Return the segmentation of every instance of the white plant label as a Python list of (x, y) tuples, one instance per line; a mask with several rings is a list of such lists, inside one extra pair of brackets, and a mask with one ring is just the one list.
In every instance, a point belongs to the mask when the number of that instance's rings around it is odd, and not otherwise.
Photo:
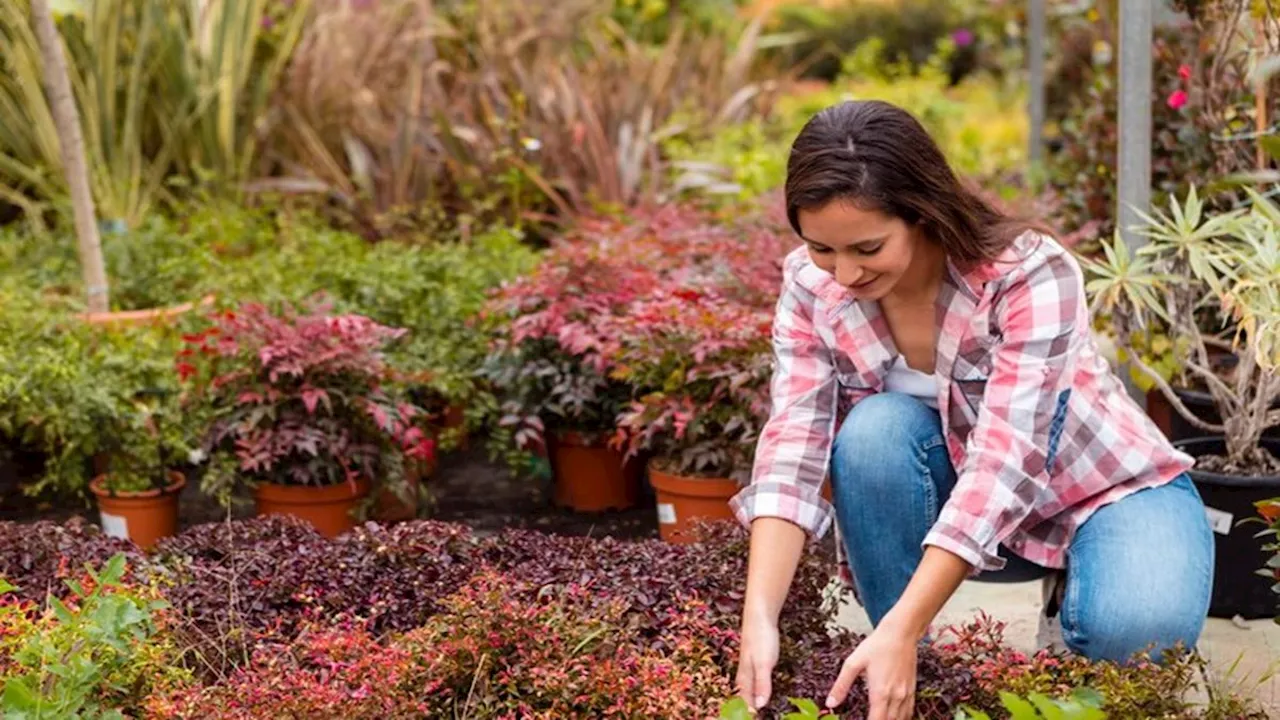
[(677, 521), (676, 513), (673, 505), (668, 503), (658, 503), (657, 506), (659, 523), (664, 524), (675, 524)]
[(1206, 506), (1205, 509), (1209, 521), (1214, 532), (1223, 535), (1229, 535), (1232, 527), (1234, 518), (1232, 514), (1210, 507)]
[(122, 516), (113, 515), (105, 512), (100, 513), (103, 530), (106, 536), (123, 539), (128, 539), (128, 533), (127, 520)]

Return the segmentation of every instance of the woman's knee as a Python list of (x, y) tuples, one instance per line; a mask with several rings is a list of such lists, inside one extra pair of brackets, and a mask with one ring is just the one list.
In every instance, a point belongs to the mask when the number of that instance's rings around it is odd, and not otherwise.
[(1160, 487), (1138, 492), (1096, 512), (1077, 532), (1067, 556), (1071, 569), (1063, 609), (1063, 639), (1072, 650), (1091, 658), (1124, 662), (1141, 652), (1158, 661), (1164, 651), (1180, 645), (1189, 650), (1195, 646), (1204, 627), (1213, 581), (1213, 540), (1199, 499), (1187, 478)]
[(1204, 610), (1195, 602), (1174, 602), (1121, 608), (1109, 603), (1109, 607), (1082, 608), (1072, 617), (1063, 616), (1063, 639), (1069, 650), (1092, 660), (1125, 663), (1137, 660), (1162, 661), (1167, 650), (1180, 649), (1184, 651), (1194, 650), (1205, 622)]
[(904, 470), (919, 467), (924, 453), (942, 443), (940, 422), (937, 413), (916, 398), (898, 393), (879, 393), (863, 399), (850, 410), (837, 433), (833, 447), (832, 468), (833, 482), (840, 485), (843, 480), (859, 478), (858, 486), (874, 493), (874, 477), (899, 477)]

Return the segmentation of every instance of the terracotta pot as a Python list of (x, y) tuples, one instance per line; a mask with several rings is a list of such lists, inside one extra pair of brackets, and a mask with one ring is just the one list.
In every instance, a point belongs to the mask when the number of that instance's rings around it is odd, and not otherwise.
[(79, 317), (86, 322), (92, 324), (110, 326), (137, 326), (156, 323), (165, 323), (198, 307), (207, 307), (212, 305), (215, 299), (214, 295), (209, 295), (196, 302), (190, 302), (171, 307), (140, 310), (93, 313), (82, 313)]
[(284, 485), (263, 482), (254, 490), (258, 515), (282, 514), (295, 516), (310, 523), (325, 537), (335, 537), (354, 528), (357, 523), (351, 512), (370, 491), (370, 484), (366, 479), (353, 483), (346, 482), (322, 487)]
[(425, 462), (407, 462), (406, 467), (406, 479), (412, 498), (412, 502), (407, 502), (389, 488), (383, 488), (380, 492), (373, 513), (373, 519), (386, 523), (393, 523), (415, 519), (418, 514), (418, 498), (422, 481), (431, 476), (436, 468), (436, 462), (433, 458)]
[(465, 451), (469, 449), (470, 445), (469, 440), (469, 435), (466, 429), (465, 412), (465, 407), (461, 405), (455, 404), (447, 407), (444, 414), (443, 423), (445, 429), (456, 430), (457, 444), (457, 449), (461, 451)]
[(636, 503), (642, 465), (636, 462), (625, 462), (623, 453), (574, 432), (559, 432), (552, 437), (550, 458), (555, 484), (555, 503), (579, 512), (592, 512), (633, 507)]
[(179, 494), (186, 484), (184, 474), (170, 470), (167, 474), (170, 483), (167, 487), (139, 492), (117, 492), (106, 489), (107, 475), (100, 475), (91, 481), (90, 488), (97, 499), (104, 533), (110, 536), (130, 540), (145, 551), (151, 549), (160, 538), (172, 536), (176, 533), (178, 522)]
[(688, 532), (692, 520), (726, 520), (734, 518), (727, 502), (741, 489), (737, 482), (729, 479), (688, 477), (671, 474), (658, 469), (652, 462), (649, 467), (649, 479), (655, 490), (660, 534), (663, 540), (679, 544), (691, 542)]

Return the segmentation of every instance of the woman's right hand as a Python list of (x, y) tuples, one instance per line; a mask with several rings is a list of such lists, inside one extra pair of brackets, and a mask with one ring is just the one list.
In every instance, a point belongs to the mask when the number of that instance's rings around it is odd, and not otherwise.
[(759, 710), (769, 703), (772, 691), (771, 680), (773, 671), (778, 661), (780, 638), (777, 623), (767, 617), (744, 614), (740, 640), (740, 653), (737, 680), (740, 695), (752, 709)]

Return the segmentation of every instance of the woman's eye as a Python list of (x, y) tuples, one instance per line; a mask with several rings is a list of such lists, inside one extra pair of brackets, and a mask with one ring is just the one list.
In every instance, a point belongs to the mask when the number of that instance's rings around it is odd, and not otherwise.
[(858, 248), (858, 253), (865, 256), (870, 256), (876, 254), (883, 248), (884, 244), (881, 243), (869, 248), (864, 247), (862, 248)]
[(831, 254), (833, 249), (826, 247), (822, 247), (810, 245), (810, 250), (817, 254)]

